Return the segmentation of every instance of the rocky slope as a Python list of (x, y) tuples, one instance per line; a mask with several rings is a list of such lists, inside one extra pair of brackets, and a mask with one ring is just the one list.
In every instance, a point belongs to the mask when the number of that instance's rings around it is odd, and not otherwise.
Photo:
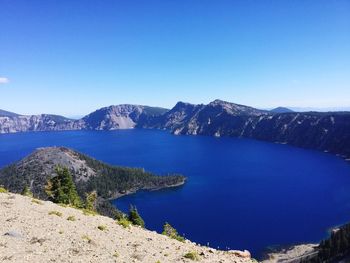
[(243, 263), (254, 262), (250, 257), (248, 252), (232, 251), (221, 251), (206, 247), (199, 246), (189, 241), (181, 242), (153, 232), (132, 226), (125, 228), (119, 225), (111, 218), (100, 216), (91, 216), (85, 215), (79, 210), (67, 207), (63, 207), (46, 201), (36, 201), (30, 198), (14, 194), (0, 193), (0, 207), (2, 215), (0, 219), (0, 262), (63, 262), (89, 262), (93, 263), (106, 262), (137, 262), (154, 263), (159, 262), (163, 263), (170, 262), (193, 262), (193, 260), (184, 257), (189, 251), (199, 256), (199, 262)]
[(68, 168), (72, 175), (77, 188), (78, 192), (82, 199), (85, 199), (85, 194), (92, 191), (97, 191), (100, 201), (99, 211), (107, 215), (111, 215), (112, 211), (106, 206), (110, 203), (102, 201), (112, 198), (115, 198), (126, 193), (133, 192), (142, 189), (153, 190), (181, 185), (185, 182), (185, 177), (179, 175), (159, 176), (146, 172), (142, 169), (112, 166), (91, 158), (85, 155), (67, 148), (61, 147), (48, 147), (39, 149), (18, 162), (8, 166), (0, 170), (0, 184), (12, 192), (16, 193), (20, 193), (26, 185), (33, 193), (35, 197), (45, 200), (49, 199), (44, 189), (49, 179), (55, 176), (55, 168), (59, 166)]
[(244, 137), (280, 143), (285, 143), (301, 147), (315, 149), (329, 152), (340, 155), (345, 158), (350, 158), (350, 112), (335, 112), (325, 113), (313, 112), (299, 113), (295, 112), (285, 113), (273, 113), (222, 101), (217, 100), (207, 105), (196, 105), (184, 103), (179, 103), (171, 110), (160, 116), (156, 117), (153, 121), (141, 127), (156, 128), (162, 128), (171, 130), (175, 134), (222, 136)]
[[(177, 103), (174, 108), (162, 115), (155, 118), (154, 123), (147, 124), (147, 127), (169, 129), (175, 134), (188, 134), (195, 135), (199, 134), (208, 135), (215, 135), (220, 136), (220, 132), (219, 129), (225, 130), (227, 134), (229, 127), (237, 126), (237, 121), (266, 114), (266, 111), (255, 109), (251, 107), (241, 105), (218, 100), (216, 100), (206, 105), (201, 104), (197, 105), (181, 102)], [(234, 120), (230, 118), (234, 116)]]
[(160, 108), (144, 106), (136, 105), (125, 104), (123, 105), (111, 106), (100, 109), (84, 117), (82, 120), (85, 125), (84, 129), (97, 130), (105, 130), (126, 129), (133, 128), (139, 123), (143, 123), (147, 122), (149, 118), (165, 113), (168, 110)]

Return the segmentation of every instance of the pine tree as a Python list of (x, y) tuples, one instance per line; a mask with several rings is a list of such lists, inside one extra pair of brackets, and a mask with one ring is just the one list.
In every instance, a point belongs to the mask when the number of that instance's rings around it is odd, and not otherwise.
[(185, 240), (185, 238), (179, 235), (176, 229), (170, 225), (170, 224), (166, 222), (163, 227), (163, 231), (162, 234), (174, 239), (178, 240), (179, 241), (184, 242)]
[(71, 175), (67, 167), (62, 168), (58, 166), (55, 170), (56, 176), (50, 179), (47, 184), (45, 190), (51, 200), (56, 203), (60, 203), (74, 206), (81, 207), (82, 203), (80, 197), (78, 196), (76, 188)]
[(22, 195), (30, 197), (33, 197), (33, 194), (30, 189), (27, 185), (25, 185), (21, 193)]
[(129, 215), (129, 221), (133, 222), (132, 223), (132, 224), (141, 226), (143, 228), (145, 227), (145, 223), (144, 221), (139, 214), (136, 207), (134, 206), (130, 206)]
[(85, 208), (91, 211), (94, 211), (95, 213), (96, 209), (97, 195), (96, 191), (93, 191), (91, 192), (87, 194), (86, 193), (86, 197)]

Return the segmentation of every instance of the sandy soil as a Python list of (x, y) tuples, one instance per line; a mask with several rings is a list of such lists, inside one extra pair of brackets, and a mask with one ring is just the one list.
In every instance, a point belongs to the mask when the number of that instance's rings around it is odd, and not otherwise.
[[(0, 193), (0, 262), (34, 262), (38, 263), (43, 262), (121, 262), (127, 263), (132, 262), (162, 263), (167, 262), (194, 262), (184, 257), (187, 252), (196, 252), (199, 257), (199, 262), (234, 262), (241, 263), (254, 261), (250, 259), (249, 254), (237, 251), (221, 251), (206, 247), (199, 246), (189, 241), (183, 243), (153, 232), (136, 227), (125, 228), (119, 225), (111, 218), (100, 216), (92, 216), (84, 215), (82, 211), (72, 208), (59, 206), (50, 202), (33, 202), (32, 198), (6, 193)], [(57, 211), (62, 215), (48, 214), (53, 211)], [(73, 216), (75, 221), (66, 220)], [(99, 226), (106, 229), (99, 230)]]

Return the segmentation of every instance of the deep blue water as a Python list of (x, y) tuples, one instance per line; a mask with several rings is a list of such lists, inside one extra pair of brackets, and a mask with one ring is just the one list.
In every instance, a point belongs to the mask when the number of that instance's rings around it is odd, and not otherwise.
[(119, 199), (115, 202), (119, 208), (126, 211), (130, 203), (135, 204), (146, 222), (147, 228), (160, 231), (164, 222), (169, 222), (188, 238), (199, 243), (222, 248), (249, 249), (257, 257), (267, 246), (292, 244), (300, 242), (315, 242), (325, 237), (329, 228), (350, 220), (350, 165), (343, 160), (329, 154), (282, 145), (246, 139), (228, 138), (218, 138), (199, 136), (174, 136), (164, 131), (150, 130), (122, 130), (110, 132), (87, 132), (83, 131), (65, 132), (43, 132), (0, 135), (0, 166), (4, 166), (25, 156), (38, 147), (47, 146), (68, 146), (106, 162), (117, 165), (142, 167), (150, 171), (161, 174), (172, 173), (182, 173), (189, 178), (186, 185), (178, 188), (151, 192), (142, 192)]

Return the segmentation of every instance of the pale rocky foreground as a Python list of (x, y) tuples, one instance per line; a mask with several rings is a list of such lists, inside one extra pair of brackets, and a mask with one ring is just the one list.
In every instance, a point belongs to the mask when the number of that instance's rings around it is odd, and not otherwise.
[[(167, 262), (195, 262), (191, 259), (183, 258), (186, 253), (196, 251), (200, 257), (199, 262), (238, 262), (254, 262), (247, 252), (231, 251), (221, 251), (206, 247), (202, 247), (188, 241), (184, 243), (177, 241), (151, 231), (145, 230), (138, 227), (124, 228), (116, 223), (113, 219), (102, 216), (91, 216), (85, 215), (79, 210), (73, 208), (60, 206), (50, 202), (33, 202), (33, 198), (7, 193), (0, 193), (0, 262), (46, 262), (123, 262), (127, 263), (132, 262), (162, 263)], [(52, 211), (58, 211), (63, 215), (48, 215)], [(75, 221), (66, 220), (70, 216), (75, 216)], [(106, 230), (100, 230), (97, 226), (105, 226)]]

